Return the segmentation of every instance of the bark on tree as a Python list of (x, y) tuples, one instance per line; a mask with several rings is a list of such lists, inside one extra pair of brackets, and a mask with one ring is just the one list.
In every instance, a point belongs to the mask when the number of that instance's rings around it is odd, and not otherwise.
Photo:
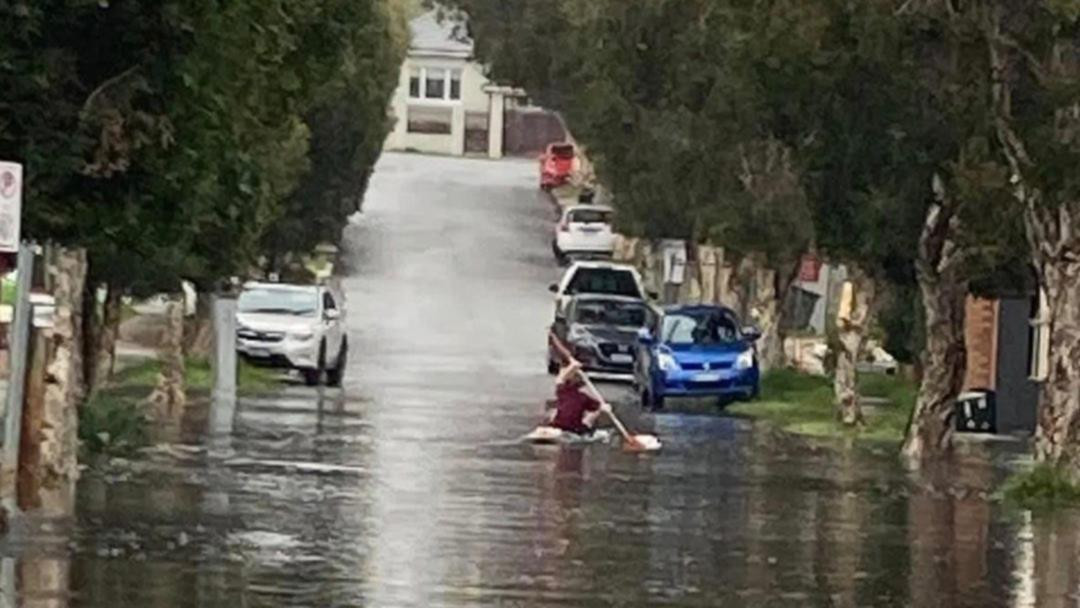
[(176, 422), (182, 414), (186, 401), (183, 346), (183, 318), (184, 307), (182, 294), (173, 294), (168, 299), (165, 309), (165, 323), (159, 355), (161, 363), (161, 368), (155, 388), (149, 398), (154, 416), (159, 420), (167, 422)]
[(213, 339), (213, 332), (211, 314), (211, 299), (209, 294), (199, 292), (196, 298), (195, 315), (184, 318), (184, 340), (183, 344), (184, 352), (187, 356), (194, 356), (205, 357), (209, 356)]
[(866, 339), (866, 333), (872, 322), (876, 297), (875, 283), (864, 270), (852, 266), (849, 273), (852, 290), (850, 311), (842, 311), (837, 320), (837, 337), (839, 349), (836, 355), (836, 365), (834, 373), (834, 393), (838, 409), (838, 417), (844, 425), (852, 426), (861, 425), (864, 421), (856, 381), (856, 366), (862, 355)]
[[(1052, 256), (1036, 255), (1037, 269), (1049, 313), (1049, 341), (1048, 375), (1041, 388), (1039, 413), (1035, 439), (1036, 456), (1043, 461), (1066, 464), (1080, 477), (1080, 296), (1080, 238), (1072, 237), (1068, 246), (1072, 253), (1064, 256)], [(1080, 220), (1062, 212), (1060, 228), (1066, 223)], [(1042, 228), (1052, 227), (1041, 223)]]
[(77, 434), (78, 417), (77, 408), (83, 395), (81, 359), (81, 326), (82, 298), (87, 267), (86, 250), (54, 248), (47, 255), (47, 274), (55, 304), (54, 326), (46, 331), (48, 345), (40, 435), (40, 473), (41, 485), (39, 493), (43, 507), (49, 513), (66, 516), (73, 511), (75, 483), (78, 477), (77, 458), (78, 441)]
[(923, 369), (915, 406), (908, 427), (902, 453), (908, 466), (914, 469), (922, 468), (927, 462), (940, 458), (948, 453), (952, 446), (954, 402), (962, 387), (966, 363), (964, 332), (966, 284), (960, 272), (960, 251), (954, 238), (960, 228), (953, 201), (948, 198), (940, 181), (935, 177), (935, 187), (939, 202), (930, 206), (920, 238), (916, 270), (925, 314), (926, 342), (922, 357)]
[(85, 297), (91, 305), (84, 305), (84, 324), (86, 336), (84, 346), (84, 369), (87, 395), (91, 395), (111, 377), (115, 366), (115, 349), (122, 312), (122, 294), (115, 288), (104, 286), (106, 296), (101, 306), (97, 305), (96, 288), (87, 290)]

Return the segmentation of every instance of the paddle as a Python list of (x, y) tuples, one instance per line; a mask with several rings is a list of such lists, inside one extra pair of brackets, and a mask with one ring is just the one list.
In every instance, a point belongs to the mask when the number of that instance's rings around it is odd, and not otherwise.
[[(582, 368), (578, 367), (577, 372), (590, 392), (601, 402), (608, 405), (606, 413), (625, 440), (625, 448), (637, 451), (652, 451), (660, 449), (661, 445), (659, 439), (652, 435), (641, 434), (637, 435), (631, 435), (610, 406)], [(549, 337), (567, 363), (578, 363), (571, 353), (554, 333), (549, 332)]]

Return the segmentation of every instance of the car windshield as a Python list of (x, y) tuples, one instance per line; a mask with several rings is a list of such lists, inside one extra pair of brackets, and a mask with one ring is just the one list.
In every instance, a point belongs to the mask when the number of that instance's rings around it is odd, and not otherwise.
[(248, 288), (242, 292), (238, 300), (238, 310), (243, 313), (254, 313), (289, 314), (299, 316), (313, 316), (317, 310), (317, 293), (315, 289), (306, 290), (265, 287)]
[(639, 328), (645, 326), (648, 320), (648, 312), (646, 307), (638, 302), (596, 301), (584, 301), (577, 304), (575, 308), (573, 322), (586, 325), (604, 325)]
[(729, 343), (737, 340), (739, 336), (737, 326), (734, 320), (729, 315), (710, 311), (698, 313), (677, 313), (666, 315), (663, 320), (662, 329), (662, 340), (666, 343), (676, 345), (705, 345)]
[(642, 297), (631, 271), (605, 268), (579, 268), (566, 289), (566, 294), (590, 293), (610, 295), (619, 295), (633, 297)]
[(570, 212), (569, 217), (569, 222), (580, 223), (610, 223), (612, 214), (608, 211), (602, 210), (578, 209)]

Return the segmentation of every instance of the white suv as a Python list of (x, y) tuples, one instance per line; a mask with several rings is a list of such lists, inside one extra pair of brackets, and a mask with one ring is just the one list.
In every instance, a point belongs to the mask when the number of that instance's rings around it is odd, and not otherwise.
[(584, 204), (568, 206), (563, 212), (557, 227), (553, 246), (555, 255), (560, 261), (573, 257), (603, 257), (610, 258), (614, 251), (615, 237), (612, 228), (613, 208), (601, 205)]
[(559, 318), (562, 314), (566, 304), (573, 296), (580, 294), (594, 294), (623, 296), (645, 300), (656, 295), (646, 291), (639, 273), (633, 266), (606, 262), (596, 262), (580, 261), (574, 263), (567, 269), (559, 283), (552, 283), (548, 290), (555, 294), (555, 317)]
[(247, 283), (238, 299), (238, 315), (237, 348), (240, 355), (255, 365), (299, 370), (308, 385), (316, 385), (322, 381), (324, 374), (328, 385), (339, 386), (343, 378), (346, 364), (348, 347), (345, 327), (344, 300), (339, 291), (328, 286), (300, 285), (269, 283)]

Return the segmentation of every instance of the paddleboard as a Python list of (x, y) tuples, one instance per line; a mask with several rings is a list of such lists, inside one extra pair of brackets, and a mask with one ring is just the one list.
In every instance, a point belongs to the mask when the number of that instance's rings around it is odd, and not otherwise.
[(580, 444), (605, 443), (609, 441), (612, 435), (608, 429), (599, 429), (590, 435), (581, 435), (550, 426), (539, 426), (523, 438), (528, 442), (538, 444)]

